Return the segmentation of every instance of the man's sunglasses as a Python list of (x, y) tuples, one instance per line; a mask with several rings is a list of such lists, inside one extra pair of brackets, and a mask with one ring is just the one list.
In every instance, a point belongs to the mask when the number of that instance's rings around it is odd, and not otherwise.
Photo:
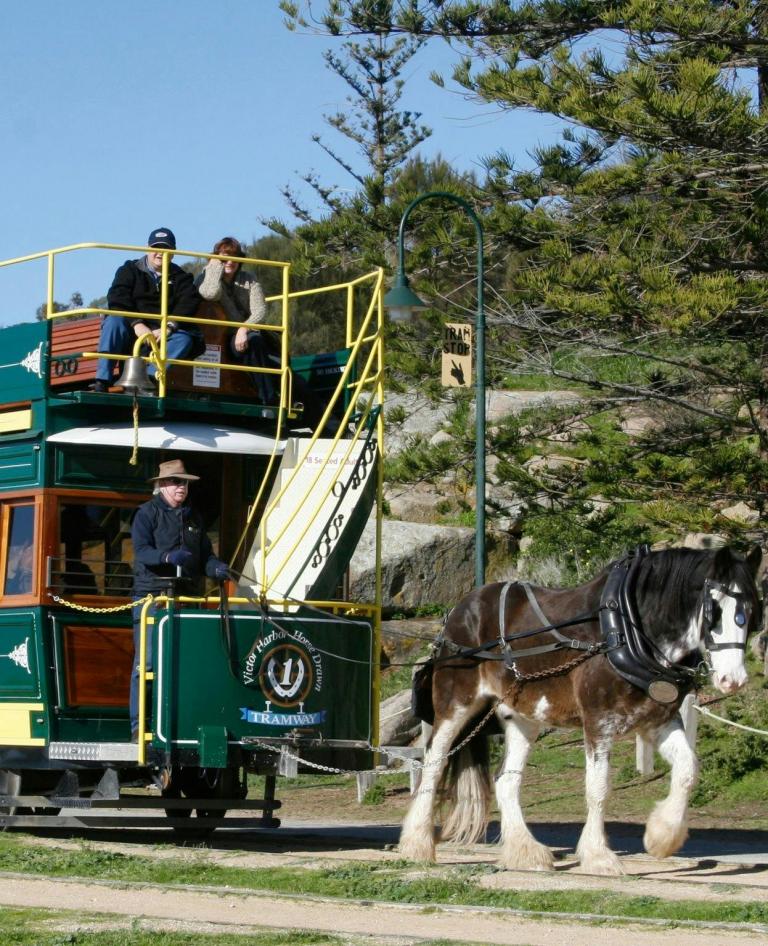
[(177, 486), (188, 486), (188, 480), (176, 477), (171, 477), (166, 480), (170, 485)]

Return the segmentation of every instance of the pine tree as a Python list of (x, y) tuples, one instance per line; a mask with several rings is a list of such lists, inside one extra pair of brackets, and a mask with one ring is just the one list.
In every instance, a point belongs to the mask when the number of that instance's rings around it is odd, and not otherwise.
[[(300, 222), (295, 230), (278, 220), (265, 221), (277, 233), (290, 234), (300, 243), (296, 255), (306, 269), (315, 269), (322, 265), (349, 269), (381, 264), (387, 256), (384, 242), (397, 232), (388, 208), (395, 179), (406, 162), (413, 157), (415, 150), (432, 132), (420, 122), (420, 113), (398, 108), (404, 89), (403, 70), (417, 53), (423, 40), (380, 31), (360, 42), (349, 40), (341, 44), (341, 53), (329, 49), (323, 54), (328, 68), (343, 80), (350, 91), (347, 110), (324, 116), (326, 123), (355, 147), (357, 159), (348, 159), (335, 147), (326, 143), (318, 133), (312, 138), (353, 183), (354, 193), (336, 183), (325, 184), (314, 171), (304, 174), (302, 179), (311, 188), (320, 207), (320, 214), (308, 208), (290, 186), (283, 191), (293, 216)], [(391, 12), (394, 5), (390, 2), (377, 2), (381, 16)], [(281, 7), (297, 22), (297, 13), (293, 4), (285, 3)]]
[[(470, 2), (403, 0), (385, 7), (365, 0), (302, 4), (303, 16), (334, 35), (402, 32), (448, 38), (463, 54), (452, 77), (483, 104), (548, 113), (570, 122), (561, 144), (539, 151), (536, 169), (522, 173), (503, 150), (488, 160), (483, 193), (491, 270), (505, 274), (490, 303), (489, 320), (500, 344), (489, 352), (499, 373), (548, 372), (570, 384), (586, 385), (591, 399), (577, 419), (567, 413), (524, 418), (501, 432), (499, 474), (513, 483), (534, 514), (555, 517), (568, 507), (582, 511), (593, 535), (621, 511), (655, 535), (677, 536), (687, 528), (739, 532), (739, 526), (718, 516), (718, 510), (743, 499), (763, 511), (766, 498), (768, 355), (766, 348), (768, 169), (766, 146), (768, 4), (761, 0), (565, 0)], [(546, 439), (576, 429), (575, 421), (589, 424), (572, 451), (590, 462), (536, 473), (521, 463), (534, 452), (546, 452)], [(641, 407), (655, 420), (644, 434), (628, 438), (618, 418)], [(595, 494), (612, 503), (610, 514), (595, 514)]]

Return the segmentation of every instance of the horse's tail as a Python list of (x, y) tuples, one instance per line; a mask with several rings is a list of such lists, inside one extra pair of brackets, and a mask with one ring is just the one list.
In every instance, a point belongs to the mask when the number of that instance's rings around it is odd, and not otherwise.
[(451, 756), (441, 781), (443, 804), (443, 816), (440, 836), (443, 841), (450, 841), (461, 845), (475, 843), (484, 838), (490, 809), (491, 793), (489, 750), (489, 740), (484, 732), (479, 732), (457, 753)]

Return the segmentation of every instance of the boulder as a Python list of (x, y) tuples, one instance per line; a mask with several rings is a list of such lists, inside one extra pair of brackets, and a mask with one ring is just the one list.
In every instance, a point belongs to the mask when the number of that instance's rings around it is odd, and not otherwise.
[[(474, 530), (462, 527), (440, 526), (384, 519), (382, 541), (382, 604), (384, 608), (410, 609), (425, 605), (439, 604), (452, 606), (474, 587)], [(350, 600), (375, 600), (375, 518), (367, 523), (350, 565)]]
[(446, 492), (428, 483), (402, 484), (398, 483), (387, 486), (385, 490), (385, 498), (389, 507), (389, 514), (392, 518), (416, 522), (429, 523), (434, 521), (438, 515), (437, 510), (438, 503), (446, 503)]
[(379, 744), (383, 746), (401, 746), (408, 745), (416, 739), (421, 733), (421, 722), (413, 713), (411, 705), (411, 689), (406, 689), (381, 702), (380, 709)]
[(506, 416), (518, 414), (527, 409), (561, 405), (566, 404), (573, 405), (584, 399), (583, 395), (570, 391), (514, 391), (492, 390), (487, 392), (486, 411), (486, 419), (488, 423), (495, 422)]
[(742, 501), (730, 507), (721, 510), (720, 515), (727, 519), (751, 525), (755, 524), (759, 521), (760, 515), (756, 509), (752, 508)]
[(405, 449), (414, 437), (422, 437), (429, 440), (435, 432), (441, 428), (455, 408), (452, 400), (444, 400), (436, 404), (417, 393), (398, 394), (388, 394), (385, 421), (390, 415), (405, 414), (404, 420), (393, 423), (387, 422), (384, 446), (387, 454), (396, 454)]
[[(403, 421), (387, 422), (385, 445), (386, 453), (396, 454), (407, 448), (409, 442), (415, 437), (422, 437), (435, 443), (444, 442), (452, 436), (443, 429), (455, 407), (452, 393), (447, 393), (437, 404), (416, 392), (388, 394), (385, 417), (404, 415)], [(518, 414), (527, 409), (565, 404), (574, 405), (583, 400), (583, 395), (570, 391), (510, 391), (488, 390), (486, 394), (486, 425), (490, 425), (508, 416)]]

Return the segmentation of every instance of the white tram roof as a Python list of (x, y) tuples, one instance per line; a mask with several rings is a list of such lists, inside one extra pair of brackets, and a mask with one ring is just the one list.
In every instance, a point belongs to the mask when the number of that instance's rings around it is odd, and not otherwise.
[[(274, 438), (236, 427), (188, 422), (167, 422), (154, 424), (140, 423), (138, 434), (138, 447), (180, 451), (213, 452), (253, 455), (269, 455), (274, 451), (279, 455), (284, 452), (286, 441), (278, 441), (276, 445)], [(134, 446), (135, 431), (132, 424), (108, 423), (97, 426), (75, 427), (47, 437), (49, 442), (124, 447)]]

